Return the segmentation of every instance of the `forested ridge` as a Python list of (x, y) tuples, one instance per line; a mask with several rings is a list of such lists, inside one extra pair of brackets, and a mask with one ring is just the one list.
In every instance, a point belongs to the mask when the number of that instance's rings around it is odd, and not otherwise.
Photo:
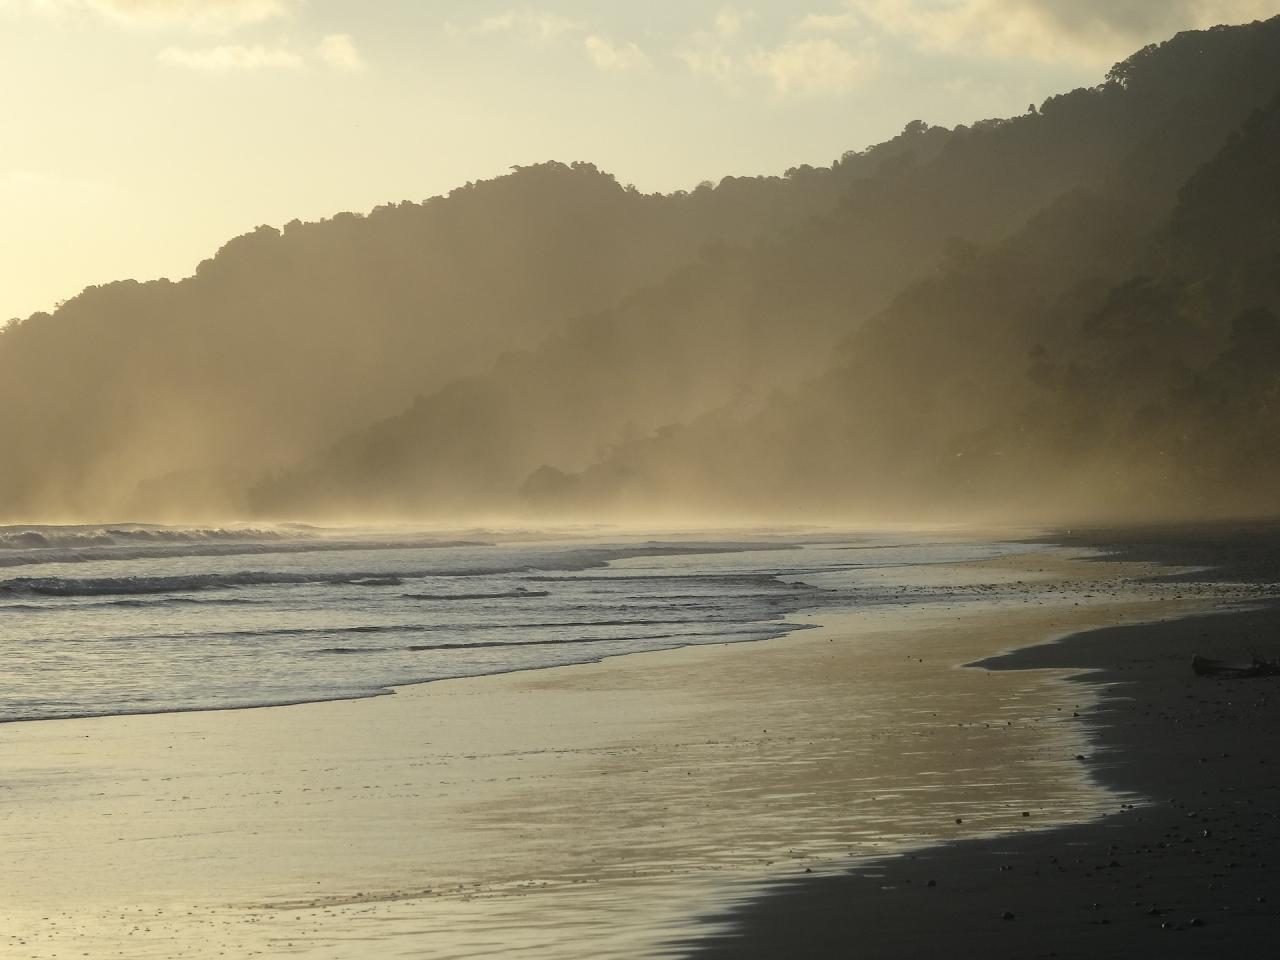
[(263, 228), (232, 240), (182, 281), (119, 282), (86, 289), (50, 314), (36, 314), (0, 330), (0, 451), (0, 511), (21, 518), (237, 514), (247, 509), (246, 491), (264, 472), (288, 465), (466, 373), (484, 371), (503, 352), (531, 347), (583, 313), (606, 308), (627, 292), (660, 279), (707, 248), (777, 232), (828, 208), (849, 181), (868, 174), (895, 151), (890, 144), (882, 152), (795, 177), (738, 178), (671, 196), (642, 194), (589, 164), (548, 162), (460, 188), (444, 198), (384, 205), (365, 215), (342, 213), (324, 221)]
[(183, 515), (390, 519), (510, 516), (863, 518), (1198, 516), (1276, 511), (1280, 450), (1280, 18), (1181, 34), (1119, 63), (1098, 86), (1053, 97), (1021, 116), (948, 130), (913, 121), (891, 142), (779, 177), (740, 178), (670, 196), (642, 195), (586, 164), (535, 166), (432, 200), (237, 238), (186, 281), (100, 287), (0, 332), (0, 441), (6, 454), (0, 501), (13, 516)]

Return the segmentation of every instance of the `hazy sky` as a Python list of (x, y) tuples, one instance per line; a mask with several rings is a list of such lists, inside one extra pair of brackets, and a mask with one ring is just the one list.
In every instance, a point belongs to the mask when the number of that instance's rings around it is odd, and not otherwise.
[(1111, 62), (1178, 29), (1261, 18), (1280, 12), (1280, 0), (652, 0), (543, 0), (529, 4), (483, 0), (0, 0), (0, 80), (5, 91), (0, 136), (0, 320), (48, 308), (92, 282), (185, 275), (224, 241), (259, 224), (314, 218), (402, 199), (421, 199), (522, 164), (549, 159), (592, 161), (645, 190), (672, 190), (730, 174), (776, 172), (801, 163), (826, 164), (845, 151), (883, 140), (914, 118), (947, 125), (1018, 113), (1051, 93), (1098, 82)]

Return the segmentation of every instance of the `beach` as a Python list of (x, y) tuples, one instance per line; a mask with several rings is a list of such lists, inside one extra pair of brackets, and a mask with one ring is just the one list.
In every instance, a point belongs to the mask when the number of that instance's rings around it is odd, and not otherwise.
[(1280, 956), (1280, 0), (843, 0), (709, 4), (328, 2), (299, 0), (0, 0), (10, 162), (0, 170), (6, 308), (0, 328), (0, 960), (1181, 960)]
[[(994, 672), (1064, 670), (1091, 704), (1078, 711), (1090, 746), (1080, 763), (1091, 778), (1115, 794), (1115, 804), (1099, 819), (1068, 827), (946, 844), (905, 857), (888, 858), (838, 877), (788, 883), (733, 915), (733, 933), (690, 946), (688, 957), (844, 956), (879, 958), (954, 956), (959, 943), (966, 955), (989, 957), (1258, 957), (1272, 955), (1280, 922), (1280, 760), (1280, 708), (1276, 678), (1218, 679), (1195, 676), (1189, 666), (1193, 654), (1239, 662), (1280, 653), (1280, 607), (1263, 601), (1180, 619), (1091, 630), (982, 661), (976, 666)], [(1063, 542), (1105, 547), (1131, 561), (1204, 566), (1173, 583), (1236, 582), (1266, 587), (1276, 581), (1276, 534), (1272, 525), (1216, 526), (1167, 530), (1099, 531), (1057, 538)]]
[[(1101, 560), (1092, 545), (930, 568), (922, 577), (992, 591), (992, 602), (810, 614), (812, 628), (761, 642), (695, 646), (566, 666), (400, 687), (389, 697), (266, 708), (17, 723), (0, 726), (7, 776), (0, 798), (0, 831), (11, 866), (2, 877), (5, 955), (32, 957), (440, 956), (619, 957), (678, 955), (832, 956), (857, 945), (866, 956), (947, 955), (955, 936), (975, 937), (995, 955), (1069, 955), (1089, 942), (1132, 946), (1163, 923), (1203, 923), (1166, 944), (1214, 944), (1273, 923), (1265, 876), (1245, 841), (1276, 839), (1248, 808), (1266, 799), (1270, 733), (1253, 734), (1271, 683), (1192, 681), (1187, 645), (1229, 623), (1255, 630), (1270, 612), (1185, 620), (1259, 593), (1257, 584), (1143, 583), (1158, 571), (1145, 556)], [(1211, 829), (1215, 839), (1158, 848), (1176, 823), (1184, 835)], [(1171, 883), (1219, 885), (1194, 902)], [(1135, 675), (1143, 685), (1139, 708), (1119, 698)], [(1238, 911), (1226, 922), (1210, 909), (1228, 895)]]

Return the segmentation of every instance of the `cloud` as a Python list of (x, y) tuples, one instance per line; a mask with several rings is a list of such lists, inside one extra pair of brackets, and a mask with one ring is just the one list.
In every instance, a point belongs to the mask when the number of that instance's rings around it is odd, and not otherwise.
[(711, 35), (700, 34), (693, 37), (682, 47), (676, 51), (676, 55), (694, 75), (706, 78), (728, 89), (736, 89), (739, 72), (739, 64), (735, 54), (713, 39), (707, 40)]
[(754, 13), (740, 11), (731, 6), (724, 6), (714, 19), (714, 33), (721, 37), (730, 38), (738, 36), (750, 21), (756, 17)]
[(810, 16), (802, 22), (811, 29), (864, 26), (906, 39), (926, 51), (975, 52), (1007, 59), (1030, 59), (1048, 62), (1108, 63), (1147, 42), (1163, 39), (1179, 30), (1201, 28), (1223, 22), (1240, 22), (1276, 13), (1275, 0), (847, 0), (844, 14)]
[[(750, 15), (738, 14), (730, 8), (723, 8), (710, 28), (694, 32), (674, 53), (693, 74), (709, 80), (736, 94), (766, 82), (776, 97), (810, 97), (843, 95), (855, 89), (877, 72), (880, 63), (870, 40), (861, 41), (856, 48), (828, 36), (812, 37), (802, 35), (817, 26), (830, 27), (825, 16), (805, 17), (794, 25), (791, 38), (771, 46), (751, 45), (741, 35)], [(840, 19), (853, 14), (838, 14)]]
[(317, 56), (325, 63), (335, 69), (346, 72), (362, 72), (368, 67), (349, 33), (329, 34), (321, 39), (316, 49)]
[(304, 0), (7, 0), (3, 5), (20, 12), (58, 18), (93, 16), (126, 26), (143, 25), (177, 25), (203, 30), (223, 31), (246, 25), (292, 16)]
[(1154, 35), (1164, 36), (1182, 29), (1202, 28), (1225, 22), (1241, 22), (1280, 13), (1274, 0), (1000, 0), (992, 5), (998, 8), (1019, 8), (1040, 13), (1042, 18), (1068, 32), (1086, 34), (1103, 31), (1135, 40), (1149, 39)]
[(548, 45), (572, 38), (581, 38), (582, 48), (592, 63), (603, 72), (619, 72), (645, 68), (652, 65), (651, 58), (634, 42), (617, 42), (592, 30), (586, 23), (546, 11), (526, 7), (508, 10), (467, 24), (447, 23), (445, 29), (450, 36), (458, 40), (490, 36), (511, 36), (527, 42)]
[(515, 9), (487, 17), (468, 25), (446, 24), (446, 31), (455, 38), (501, 34), (509, 34), (540, 42), (550, 42), (569, 35), (587, 32), (585, 24), (550, 12), (527, 9)]
[(739, 88), (744, 70), (743, 53), (737, 41), (749, 17), (726, 5), (716, 16), (709, 28), (695, 31), (674, 51), (676, 58), (685, 64), (693, 75), (707, 79), (735, 93)]
[(584, 43), (588, 55), (596, 67), (604, 71), (619, 72), (648, 67), (652, 64), (649, 58), (635, 43), (616, 44), (605, 38), (593, 34), (586, 37)]
[(315, 47), (313, 55), (300, 53), (286, 46), (238, 45), (221, 45), (209, 48), (168, 47), (158, 54), (157, 60), (168, 65), (205, 73), (220, 74), (266, 71), (300, 71), (306, 69), (309, 63), (320, 62), (334, 70), (347, 73), (358, 73), (367, 69), (366, 62), (349, 34), (331, 34), (323, 37)]
[(202, 72), (219, 74), (268, 70), (281, 70), (294, 71), (303, 69), (305, 65), (304, 59), (298, 54), (285, 48), (272, 48), (260, 46), (244, 46), (224, 45), (206, 49), (192, 49), (169, 47), (159, 53), (157, 59), (166, 64)]
[(790, 41), (770, 50), (757, 51), (748, 57), (747, 64), (752, 71), (770, 80), (777, 96), (796, 95), (806, 97), (840, 95), (856, 88), (877, 71), (878, 61), (874, 53), (856, 53), (828, 38)]
[(813, 13), (805, 16), (795, 25), (795, 30), (800, 33), (841, 33), (850, 31), (863, 24), (863, 20), (852, 10), (838, 13)]

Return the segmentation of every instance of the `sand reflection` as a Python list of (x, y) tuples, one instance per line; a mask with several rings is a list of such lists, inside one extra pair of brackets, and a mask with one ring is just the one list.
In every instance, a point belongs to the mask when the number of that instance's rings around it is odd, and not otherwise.
[[(782, 640), (627, 657), (601, 664), (415, 687), (381, 700), (252, 711), (13, 725), (0, 733), (14, 773), (0, 816), (11, 864), (0, 885), (9, 913), (5, 935), (34, 959), (79, 950), (95, 957), (353, 956), (422, 957), (635, 957), (690, 930), (696, 916), (774, 879), (943, 839), (1046, 826), (1111, 810), (1119, 801), (1088, 784), (1074, 755), (1088, 750), (1073, 711), (1089, 691), (1040, 672), (987, 673), (954, 665), (1080, 627), (1169, 615), (1168, 599), (1105, 597), (1091, 586), (1092, 600), (1081, 606), (1039, 595), (952, 608), (918, 606), (822, 618), (826, 625)], [(1075, 575), (1100, 581), (1105, 564), (1076, 564)]]

